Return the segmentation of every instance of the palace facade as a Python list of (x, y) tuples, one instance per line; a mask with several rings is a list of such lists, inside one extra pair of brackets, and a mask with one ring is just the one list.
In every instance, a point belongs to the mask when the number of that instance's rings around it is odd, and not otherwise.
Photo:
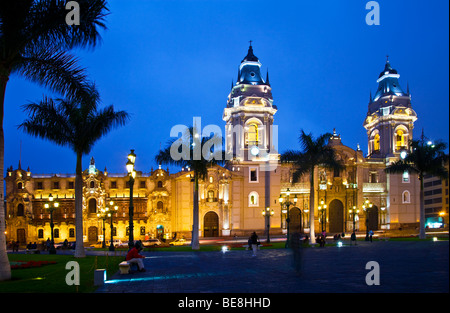
[[(255, 231), (262, 236), (269, 224), (271, 234), (286, 234), (288, 225), (287, 220), (288, 214), (290, 232), (309, 232), (310, 187), (308, 174), (298, 183), (292, 184), (293, 165), (280, 163), (276, 139), (275, 115), (278, 109), (272, 96), (268, 73), (264, 79), (260, 71), (262, 65), (250, 46), (247, 55), (241, 62), (236, 83), (232, 85), (223, 114), (226, 133), (226, 151), (233, 159), (224, 166), (209, 167), (207, 178), (199, 184), (200, 237), (233, 236), (246, 236)], [(384, 70), (379, 74), (377, 91), (368, 104), (368, 111), (363, 123), (367, 133), (368, 155), (364, 156), (360, 147), (354, 149), (343, 144), (340, 135), (334, 130), (329, 142), (345, 165), (344, 171), (335, 172), (319, 168), (315, 171), (315, 230), (331, 233), (398, 228), (419, 227), (419, 181), (406, 172), (402, 175), (385, 174), (386, 165), (398, 159), (403, 151), (407, 151), (417, 116), (411, 105), (411, 95), (400, 87), (398, 72), (386, 61)], [(29, 169), (23, 170), (19, 161), (18, 169), (8, 168), (6, 178), (6, 221), (7, 240), (19, 241), (23, 244), (30, 242), (41, 242), (51, 237), (50, 211), (46, 208), (50, 195), (60, 204), (53, 213), (55, 242), (75, 240), (75, 175), (35, 175)], [(137, 173), (133, 187), (134, 221), (134, 239), (185, 237), (190, 239), (192, 230), (193, 184), (189, 167), (174, 174), (160, 167)], [(103, 221), (97, 214), (113, 201), (118, 210), (113, 216), (113, 234), (115, 239), (128, 240), (130, 186), (128, 174), (114, 174), (99, 170), (92, 157), (89, 168), (83, 172), (83, 236), (86, 244), (100, 241), (104, 234), (109, 241), (111, 234), (110, 219), (106, 220), (105, 234), (103, 230)], [(268, 208), (270, 219), (261, 213)]]

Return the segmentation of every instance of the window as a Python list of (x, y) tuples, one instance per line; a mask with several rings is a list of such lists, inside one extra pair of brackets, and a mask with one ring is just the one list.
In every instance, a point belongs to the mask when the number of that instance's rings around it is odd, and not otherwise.
[(88, 203), (88, 210), (89, 210), (88, 212), (93, 214), (96, 213), (97, 213), (97, 205), (96, 200), (95, 198), (91, 198)]
[(209, 190), (208, 193), (208, 197), (207, 201), (210, 202), (214, 202), (214, 192), (213, 190)]
[(117, 187), (117, 181), (111, 181), (111, 187), (112, 189), (116, 189)]
[(256, 145), (258, 145), (259, 138), (258, 133), (258, 125), (255, 123), (253, 123), (249, 125), (248, 134), (248, 142), (247, 142), (249, 146)]
[(405, 183), (409, 183), (410, 179), (409, 177), (409, 173), (408, 171), (404, 171), (404, 173), (402, 175), (402, 182)]
[(43, 182), (37, 182), (37, 189), (42, 190), (43, 188)]
[(75, 229), (74, 228), (70, 228), (69, 231), (69, 236), (70, 238), (74, 238), (75, 236)]
[(146, 182), (144, 181), (140, 181), (140, 188), (146, 188)]
[(258, 168), (254, 167), (256, 168), (249, 168), (249, 181), (252, 182), (258, 182)]
[(18, 203), (17, 210), (17, 216), (24, 216), (24, 206), (21, 202), (19, 205)]
[(53, 189), (59, 189), (60, 188), (59, 183), (58, 181), (54, 182), (53, 183)]
[(58, 228), (54, 229), (54, 238), (60, 238), (60, 233)]
[(249, 206), (254, 207), (259, 205), (259, 196), (257, 192), (254, 191), (249, 194)]
[(369, 181), (369, 183), (377, 183), (378, 181), (377, 172), (373, 171), (374, 172), (370, 172)]
[(68, 189), (74, 189), (74, 182), (73, 181), (69, 181), (68, 184)]
[(38, 238), (40, 239), (44, 238), (44, 230), (43, 229), (39, 229), (38, 232)]
[(379, 151), (380, 149), (380, 138), (379, 134), (376, 134), (374, 138), (373, 150), (375, 151)]
[(17, 185), (17, 187), (19, 190), (23, 189), (23, 183), (21, 182), (20, 181)]
[(140, 235), (143, 236), (144, 236), (146, 232), (145, 231), (145, 226), (141, 226), (140, 229)]
[(163, 211), (163, 203), (164, 202), (161, 201), (157, 202), (157, 209), (159, 213), (162, 213)]
[(90, 188), (95, 188), (95, 183), (96, 182), (92, 181), (90, 183)]
[(209, 182), (212, 183), (213, 183), (213, 177), (211, 176), (209, 176)]
[(405, 148), (406, 148), (406, 137), (407, 135), (404, 130), (400, 129), (396, 131), (396, 150), (399, 151)]
[(402, 194), (402, 203), (410, 203), (410, 194), (408, 190), (405, 190)]
[(163, 182), (162, 181), (158, 181), (157, 184), (157, 186), (158, 188), (162, 188), (163, 186)]

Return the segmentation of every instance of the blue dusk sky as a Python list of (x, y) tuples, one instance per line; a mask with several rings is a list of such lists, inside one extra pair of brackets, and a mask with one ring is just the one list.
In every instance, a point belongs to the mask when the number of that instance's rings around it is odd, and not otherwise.
[[(298, 140), (300, 128), (315, 135), (336, 130), (345, 145), (356, 149), (358, 143), (367, 155), (367, 135), (363, 125), (371, 92), (376, 93), (378, 75), (384, 68), (387, 54), (392, 67), (400, 74), (400, 84), (405, 91), (409, 82), (413, 108), (418, 114), (413, 137), (418, 138), (423, 128), (428, 138), (449, 141), (449, 4), (448, 0), (420, 1), (380, 0), (380, 25), (366, 25), (366, 0), (286, 1), (211, 0), (109, 0), (110, 15), (106, 19), (108, 30), (102, 32), (102, 43), (94, 50), (74, 51), (98, 86), (104, 103), (129, 112), (132, 116), (127, 126), (112, 131), (98, 142), (89, 155), (83, 157), (83, 167), (87, 168), (91, 155), (95, 158), (97, 167), (102, 171), (106, 166), (110, 173), (125, 173), (126, 154), (133, 148), (137, 153), (136, 169), (145, 172), (157, 167), (154, 157), (170, 138), (170, 129), (177, 124), (193, 125), (193, 117), (201, 117), (203, 126), (214, 124), (224, 129), (223, 112), (232, 81), (236, 82), (238, 66), (247, 53), (250, 39), (255, 53), (262, 64), (261, 71), (264, 77), (268, 69), (275, 104), (278, 108), (274, 122), (279, 128), (279, 151), (299, 147)], [(11, 165), (17, 169), (20, 156), (23, 169), (29, 167), (33, 173), (75, 173), (76, 155), (69, 149), (28, 135), (16, 128), (26, 117), (19, 107), (31, 101), (39, 101), (48, 91), (17, 76), (12, 76), (7, 87), (5, 107), (5, 169)]]

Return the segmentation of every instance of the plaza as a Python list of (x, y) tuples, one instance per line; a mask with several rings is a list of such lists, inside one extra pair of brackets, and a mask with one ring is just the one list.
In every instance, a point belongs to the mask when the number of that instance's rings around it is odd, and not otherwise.
[[(301, 254), (301, 265), (296, 267), (291, 249), (260, 249), (254, 258), (250, 251), (232, 249), (226, 252), (144, 252), (146, 272), (123, 275), (117, 274), (108, 278), (104, 285), (97, 289), (97, 293), (260, 293), (268, 294), (273, 293), (449, 293), (449, 265), (448, 261), (449, 249), (448, 240), (430, 241), (376, 241), (372, 242), (358, 241), (356, 246), (351, 246), (345, 239), (343, 247), (333, 246), (303, 248)], [(366, 285), (366, 275), (371, 271), (365, 269), (368, 261), (378, 261), (380, 272), (380, 285)]]

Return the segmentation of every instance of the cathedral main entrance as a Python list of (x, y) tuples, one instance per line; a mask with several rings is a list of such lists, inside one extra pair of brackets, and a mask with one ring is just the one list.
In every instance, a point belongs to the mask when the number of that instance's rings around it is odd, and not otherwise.
[(98, 240), (98, 228), (94, 226), (92, 226), (88, 228), (88, 239), (89, 243), (96, 243)]
[(332, 233), (342, 233), (344, 230), (344, 208), (343, 203), (339, 200), (335, 199), (330, 202), (329, 209), (329, 232)]
[(204, 237), (215, 237), (219, 236), (219, 219), (218, 215), (214, 212), (210, 211), (211, 212), (206, 213), (204, 217)]

